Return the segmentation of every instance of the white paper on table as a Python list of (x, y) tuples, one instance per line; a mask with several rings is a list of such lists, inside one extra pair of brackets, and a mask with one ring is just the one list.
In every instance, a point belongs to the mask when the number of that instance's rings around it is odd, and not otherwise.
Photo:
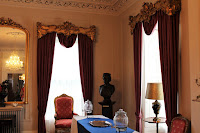
[(97, 118), (108, 119), (110, 119), (102, 115), (88, 115), (87, 118)]

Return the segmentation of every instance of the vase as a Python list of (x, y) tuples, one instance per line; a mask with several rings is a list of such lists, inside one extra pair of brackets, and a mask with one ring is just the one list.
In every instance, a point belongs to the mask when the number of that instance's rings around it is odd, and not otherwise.
[(127, 115), (125, 111), (122, 110), (124, 109), (119, 109), (119, 111), (115, 112), (115, 115), (113, 120), (114, 122), (115, 127), (117, 132), (123, 132), (127, 130), (128, 124), (128, 119)]

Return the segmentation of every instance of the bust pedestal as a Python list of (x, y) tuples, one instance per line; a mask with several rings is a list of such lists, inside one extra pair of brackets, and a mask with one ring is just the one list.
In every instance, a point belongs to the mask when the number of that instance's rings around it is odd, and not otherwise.
[(98, 102), (101, 106), (102, 104), (102, 115), (107, 117), (111, 119), (113, 119), (113, 108), (112, 107), (114, 103), (115, 105), (115, 101), (113, 101), (109, 103), (102, 102)]

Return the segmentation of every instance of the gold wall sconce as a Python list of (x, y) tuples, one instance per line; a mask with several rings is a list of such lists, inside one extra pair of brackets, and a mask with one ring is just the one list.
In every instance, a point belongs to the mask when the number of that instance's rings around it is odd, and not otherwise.
[[(198, 87), (200, 87), (200, 75), (198, 75), (197, 77), (196, 75), (195, 82)], [(200, 95), (196, 96), (196, 99), (194, 99), (191, 101), (200, 102)]]
[(198, 87), (200, 86), (200, 77), (199, 77), (195, 79), (195, 81)]
[(200, 102), (200, 95), (198, 95), (195, 100), (194, 98), (192, 101), (199, 102)]

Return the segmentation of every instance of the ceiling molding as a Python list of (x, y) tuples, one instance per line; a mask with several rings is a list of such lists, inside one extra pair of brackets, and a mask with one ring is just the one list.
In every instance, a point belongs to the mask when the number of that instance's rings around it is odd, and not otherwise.
[(34, 8), (41, 8), (58, 9), (62, 10), (79, 11), (83, 12), (99, 14), (114, 15), (118, 15), (120, 14), (132, 4), (136, 2), (138, 0), (1, 0), (0, 3), (1, 4), (11, 6), (29, 7)]

